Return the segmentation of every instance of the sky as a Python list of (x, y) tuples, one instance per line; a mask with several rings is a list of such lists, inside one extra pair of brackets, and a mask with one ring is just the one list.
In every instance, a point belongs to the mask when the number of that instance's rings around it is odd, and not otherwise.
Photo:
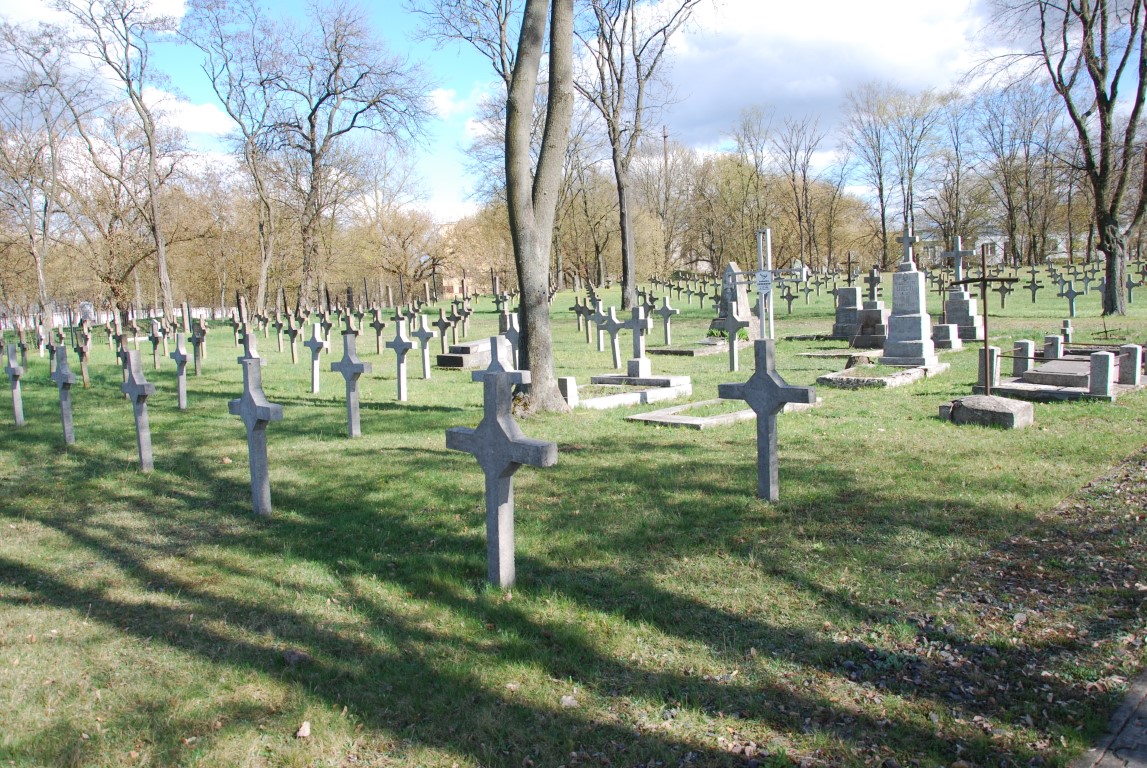
[[(673, 88), (673, 100), (650, 129), (659, 136), (663, 125), (671, 140), (705, 151), (725, 146), (743, 109), (756, 106), (772, 111), (776, 118), (815, 116), (830, 130), (835, 124), (849, 89), (869, 80), (891, 81), (909, 90), (948, 87), (961, 77), (982, 54), (979, 43), (989, 25), (985, 0), (705, 0), (689, 24), (674, 37), (665, 73)], [(424, 141), (411, 152), (421, 193), (417, 203), (443, 221), (452, 221), (475, 210), (474, 180), (467, 175), (465, 151), (475, 130), (475, 110), (482, 96), (499, 88), (489, 62), (459, 42), (440, 47), (417, 39), (418, 20), (405, 11), (402, 0), (375, 0), (364, 4), (386, 46), (418, 62), (434, 85), (430, 100), (435, 114)], [(222, 151), (221, 139), (230, 129), (229, 121), (216, 104), (196, 51), (186, 46), (167, 44), (156, 47), (155, 62), (170, 78), (170, 95), (162, 95), (172, 118), (186, 131), (194, 147), (209, 152)], [(50, 16), (45, 0), (0, 0), (0, 16), (21, 24)], [(280, 0), (272, 4), (277, 11), (303, 16), (301, 0)], [(182, 14), (182, 0), (153, 0), (169, 14)]]

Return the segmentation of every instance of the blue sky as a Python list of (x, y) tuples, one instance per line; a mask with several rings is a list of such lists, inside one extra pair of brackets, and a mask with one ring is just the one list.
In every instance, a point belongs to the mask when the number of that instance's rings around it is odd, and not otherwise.
[[(699, 7), (692, 24), (676, 36), (667, 72), (675, 93), (675, 102), (651, 130), (658, 134), (663, 123), (672, 139), (704, 151), (723, 146), (744, 107), (770, 107), (778, 117), (816, 115), (824, 127), (833, 128), (848, 89), (867, 80), (889, 80), (911, 89), (949, 86), (980, 56), (987, 23), (982, 0), (819, 0), (795, 3), (763, 0), (711, 0)], [(436, 88), (433, 99), (438, 117), (428, 128), (427, 141), (411, 155), (424, 192), (420, 203), (442, 220), (452, 220), (474, 209), (468, 198), (475, 184), (465, 173), (464, 153), (478, 96), (494, 87), (494, 74), (488, 62), (459, 42), (441, 48), (413, 38), (419, 21), (404, 10), (402, 0), (378, 0), (365, 4), (379, 36), (393, 49), (421, 63)], [(218, 147), (218, 132), (227, 129), (226, 119), (217, 108), (194, 49), (169, 45), (156, 51), (156, 61), (169, 75), (180, 102), (172, 105), (175, 119), (200, 148)], [(0, 0), (0, 15), (21, 23), (46, 16), (44, 0)], [(275, 11), (302, 16), (303, 1), (274, 2)], [(181, 14), (183, 0), (152, 0), (167, 13)]]

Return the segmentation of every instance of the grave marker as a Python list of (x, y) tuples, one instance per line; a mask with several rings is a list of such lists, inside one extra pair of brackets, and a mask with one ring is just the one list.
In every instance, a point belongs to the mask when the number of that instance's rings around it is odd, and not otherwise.
[(418, 326), (410, 336), (418, 340), (422, 361), (422, 367), (423, 379), (427, 380), (431, 378), (430, 347), (430, 340), (439, 335), (435, 329), (430, 327), (428, 319), (425, 315), (419, 314), (418, 317), (419, 322)]
[(14, 419), (16, 427), (23, 427), (25, 422), (23, 411), (21, 386), (20, 379), (24, 371), (24, 367), (16, 364), (17, 344), (7, 344), (7, 364), (5, 371), (9, 377), (12, 396)]
[(175, 335), (175, 349), (169, 355), (176, 365), (177, 391), (177, 408), (182, 411), (187, 409), (187, 389), (186, 370), (188, 359), (185, 346), (185, 334), (181, 332)]
[(408, 352), (412, 349), (413, 345), (408, 336), (405, 322), (396, 317), (395, 337), (386, 343), (386, 347), (391, 349), (395, 352), (397, 360), (397, 400), (402, 401), (407, 401), (407, 378), (406, 357)]
[(127, 380), (121, 385), (121, 389), (132, 402), (137, 436), (137, 445), (141, 471), (150, 473), (154, 468), (150, 429), (147, 407), (147, 398), (155, 393), (156, 389), (153, 383), (147, 382), (142, 371), (142, 364), (139, 350), (127, 350)]
[[(487, 527), (488, 581), (505, 590), (515, 583), (513, 474), (523, 465), (549, 467), (557, 463), (557, 444), (549, 442), (527, 438), (512, 417), (512, 384), (526, 384), (530, 382), (529, 372), (496, 370), (492, 367), (498, 364), (498, 355), (493, 354), (491, 368), (482, 374), (484, 397), (483, 417), (477, 428), (450, 427), (446, 433), (446, 448), (474, 454), (485, 475), (485, 499)], [(491, 342), (492, 349), (498, 349), (495, 337)]]
[(341, 374), (345, 379), (348, 423), (348, 437), (353, 438), (361, 436), (358, 380), (362, 374), (371, 372), (372, 364), (361, 361), (357, 356), (356, 343), (358, 332), (350, 315), (344, 315), (344, 330), (342, 336), (344, 348), (344, 354), (341, 360), (331, 365), (331, 370)]
[(779, 501), (779, 481), (776, 418), (787, 403), (812, 404), (816, 402), (815, 388), (788, 385), (775, 369), (775, 342), (770, 339), (756, 341), (754, 345), (755, 361), (755, 371), (748, 381), (742, 384), (719, 384), (718, 396), (723, 399), (737, 399), (746, 401), (757, 415), (758, 487), (757, 493), (759, 498), (772, 502)]
[(243, 368), (244, 389), (241, 397), (228, 402), (229, 414), (240, 416), (246, 428), (247, 432), (253, 510), (257, 515), (268, 516), (272, 513), (267, 455), (266, 427), (269, 422), (283, 420), (283, 406), (268, 401), (263, 391), (261, 379), (261, 361), (257, 358), (242, 357), (237, 360)]
[(67, 363), (66, 347), (60, 344), (55, 351), (56, 363), (56, 368), (51, 377), (59, 389), (59, 400), (65, 445), (74, 445), (75, 441), (71, 397), (71, 389), (76, 380)]
[[(669, 304), (668, 296), (664, 296), (662, 300), (661, 306), (652, 311), (661, 317), (663, 322), (664, 342), (665, 346), (669, 346), (672, 344), (671, 327), (671, 318), (676, 315), (680, 314), (681, 310), (672, 308)], [(589, 340), (587, 330), (587, 341)]]
[(312, 326), (312, 337), (303, 344), (311, 351), (311, 390), (312, 394), (317, 394), (320, 390), (320, 382), (319, 357), (326, 345), (326, 343), (321, 336), (320, 325), (317, 323)]

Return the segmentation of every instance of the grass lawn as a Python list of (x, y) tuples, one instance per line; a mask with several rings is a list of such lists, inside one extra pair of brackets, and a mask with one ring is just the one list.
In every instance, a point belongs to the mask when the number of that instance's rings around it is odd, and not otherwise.
[[(516, 474), (518, 585), (507, 593), (487, 587), (482, 474), (472, 456), (445, 450), (445, 429), (479, 422), (482, 392), (466, 372), (436, 370), (423, 382), (417, 352), (410, 355), (409, 403), (397, 403), (394, 354), (375, 355), (371, 329), (359, 338), (359, 353), (375, 370), (361, 380), (363, 438), (347, 440), (343, 382), (324, 356), (321, 394), (310, 395), (309, 366), (261, 339), (266, 395), (284, 406), (285, 419), (268, 427), (273, 517), (252, 516), (244, 428), (226, 409), (242, 381), (229, 329), (214, 329), (202, 376), (189, 376), (189, 411), (176, 410), (173, 362), (152, 373), (149, 343), (143, 342), (145, 369), (159, 391), (149, 401), (156, 470), (139, 473), (130, 404), (119, 394), (120, 370), (97, 332), (90, 389), (74, 389), (76, 447), (64, 448), (48, 361), (31, 353), (23, 384), (26, 427), (13, 428), (7, 397), (0, 398), (0, 766), (699, 766), (874, 765), (1064, 765), (1096, 739), (1145, 657), (1147, 393), (1115, 401), (1035, 405), (1036, 426), (1019, 432), (952, 426), (937, 419), (938, 405), (970, 392), (976, 375), (976, 348), (941, 353), (949, 372), (899, 389), (820, 390), (821, 407), (779, 418), (781, 502), (756, 500), (755, 424), (692, 432), (624, 422), (624, 416), (667, 404), (534, 417), (522, 423), (526, 435), (559, 443), (559, 465)], [(1034, 305), (1026, 293), (990, 302), (992, 342), (1002, 347), (1057, 331), (1067, 304), (1044, 290)], [(612, 363), (577, 331), (568, 290), (553, 301), (558, 374), (586, 383)], [(752, 350), (745, 349), (739, 374), (728, 373), (726, 356), (652, 358), (655, 374), (693, 376), (693, 400), (713, 399), (718, 383), (744, 381), (752, 371)], [(1147, 299), (1105, 325), (1095, 293), (1077, 300), (1076, 342), (1105, 336), (1147, 342)], [(841, 343), (781, 341), (777, 344), (777, 368), (790, 384), (809, 385), (845, 360), (797, 356)], [(829, 332), (833, 301), (827, 292), (776, 316), (777, 337)], [(674, 301), (676, 343), (704, 339), (712, 310)], [(471, 320), (471, 339), (494, 333), (498, 316), (484, 299)]]

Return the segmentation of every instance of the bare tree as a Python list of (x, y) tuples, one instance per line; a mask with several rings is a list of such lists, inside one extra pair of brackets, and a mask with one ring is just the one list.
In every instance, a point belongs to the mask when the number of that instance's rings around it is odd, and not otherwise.
[(235, 148), (250, 178), (257, 204), (256, 222), (260, 260), (254, 307), (263, 312), (266, 307), (269, 269), (276, 255), (277, 237), (272, 187), (270, 151), (274, 145), (272, 101), (282, 62), (277, 58), (284, 51), (281, 30), (265, 16), (263, 8), (254, 0), (193, 0), (183, 21), (182, 34), (204, 54), (203, 67), (221, 104), (236, 126)]
[(915, 198), (917, 178), (922, 171), (921, 165), (930, 159), (935, 130), (941, 115), (939, 108), (943, 99), (929, 89), (917, 95), (896, 87), (890, 87), (887, 92), (890, 110), (891, 157), (899, 188), (902, 220), (904, 227), (915, 228), (916, 202)]
[(847, 103), (844, 124), (845, 141), (856, 160), (856, 166), (861, 178), (873, 190), (879, 226), (880, 264), (885, 269), (890, 265), (889, 226), (890, 175), (892, 171), (892, 123), (887, 96), (888, 86), (875, 83), (866, 83), (846, 96)]
[(1143, 174), (1144, 149), (1137, 141), (1147, 85), (1147, 4), (1142, 0), (1076, 0), (1057, 4), (1044, 0), (997, 0), (998, 18), (1014, 36), (1032, 42), (1025, 51), (1004, 61), (1035, 63), (1028, 73), (1042, 72), (1061, 99), (1079, 143), (1079, 168), (1090, 184), (1099, 239), (1098, 248), (1106, 257), (1106, 275), (1103, 314), (1126, 314), (1127, 245), (1130, 234), (1140, 227), (1147, 205), (1147, 174)]
[(53, 44), (51, 34), (45, 30), (31, 31), (5, 24), (0, 30), (0, 35), (9, 53), (4, 58), (7, 75), (0, 83), (0, 202), (19, 227), (21, 247), (32, 261), (40, 307), (46, 309), (50, 300), (44, 270), (58, 209), (58, 184), (62, 159), (61, 145), (68, 123), (67, 109), (52, 84), (62, 79), (66, 53), (62, 48)]
[[(549, 276), (553, 229), (573, 109), (573, 0), (412, 0), (411, 7), (428, 19), (426, 34), (440, 40), (463, 40), (488, 58), (506, 86), (504, 153), (507, 208), (521, 298), (520, 307), (524, 339), (522, 366), (530, 369), (529, 408), (533, 410), (565, 410), (566, 406), (557, 387), (549, 315)], [(547, 95), (541, 113), (541, 142), (533, 152), (542, 56), (547, 50), (547, 24), (549, 28)]]
[(816, 118), (786, 118), (781, 129), (772, 136), (771, 144), (776, 154), (776, 160), (789, 189), (789, 211), (796, 229), (799, 246), (799, 257), (802, 265), (809, 266), (814, 248), (812, 189), (816, 180), (812, 171), (812, 159), (825, 135)]
[(597, 108), (603, 120), (611, 151), (611, 156), (617, 190), (621, 249), (622, 309), (629, 309), (636, 301), (636, 261), (630, 200), (630, 166), (642, 140), (648, 111), (653, 107), (651, 89), (664, 62), (670, 38), (689, 20), (693, 11), (703, 0), (675, 0), (653, 6), (633, 0), (588, 0), (590, 25), (578, 34), (589, 56), (591, 71), (576, 79), (577, 90)]
[(112, 73), (136, 116), (147, 152), (144, 172), (147, 195), (140, 201), (145, 207), (154, 250), (164, 316), (173, 316), (174, 303), (167, 261), (163, 214), (159, 201), (160, 189), (166, 173), (155, 109), (145, 99), (144, 91), (163, 82), (151, 65), (150, 40), (156, 33), (172, 30), (173, 22), (168, 18), (151, 15), (146, 7), (129, 0), (108, 0), (98, 3), (81, 0), (56, 0), (55, 7), (70, 17), (74, 30), (70, 43), (71, 49), (85, 56), (102, 69)]
[(271, 105), (271, 126), (282, 148), (292, 156), (300, 198), (299, 225), (302, 248), (300, 302), (311, 305), (319, 295), (322, 221), (335, 197), (332, 193), (337, 177), (335, 170), (339, 147), (349, 135), (358, 130), (375, 131), (401, 143), (417, 136), (427, 115), (425, 104), (426, 87), (418, 70), (400, 57), (389, 54), (371, 32), (362, 10), (337, 2), (309, 5), (309, 25), (303, 31), (284, 24), (280, 36), (261, 39), (259, 45), (271, 46), (280, 40), (282, 47), (274, 56), (278, 63), (267, 98)]

